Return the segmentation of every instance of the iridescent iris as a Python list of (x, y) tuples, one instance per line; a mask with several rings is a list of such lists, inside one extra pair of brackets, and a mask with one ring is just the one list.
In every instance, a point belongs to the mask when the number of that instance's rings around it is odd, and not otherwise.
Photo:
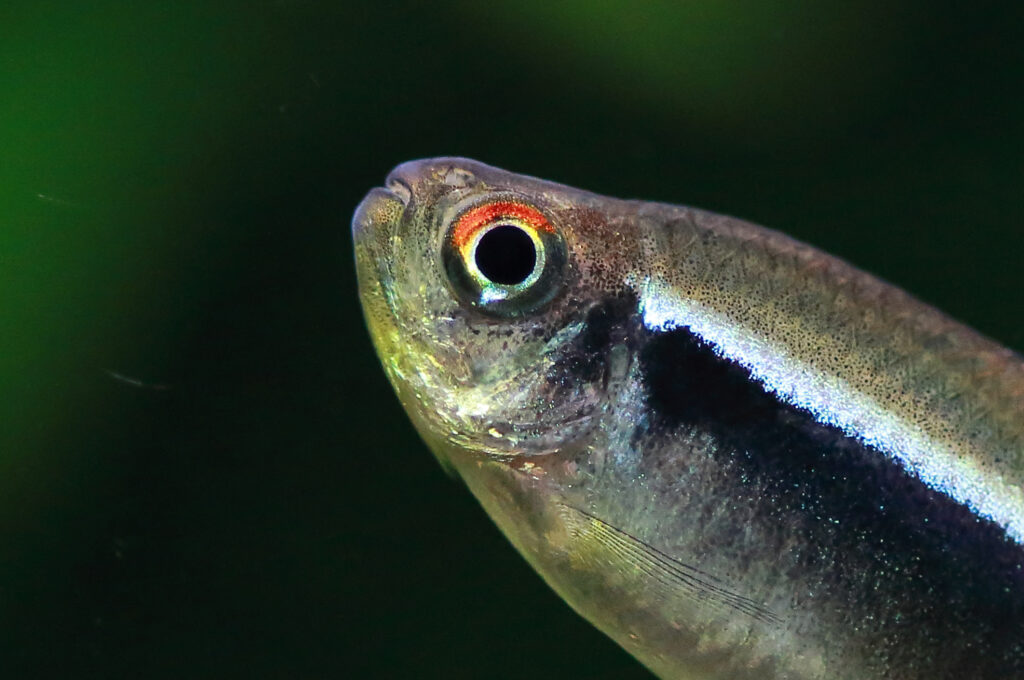
[(561, 237), (542, 213), (532, 206), (512, 200), (489, 202), (466, 211), (456, 218), (449, 231), (443, 254), (444, 265), (455, 292), (475, 307), (502, 316), (513, 316), (533, 311), (552, 298), (558, 290), (566, 251)]

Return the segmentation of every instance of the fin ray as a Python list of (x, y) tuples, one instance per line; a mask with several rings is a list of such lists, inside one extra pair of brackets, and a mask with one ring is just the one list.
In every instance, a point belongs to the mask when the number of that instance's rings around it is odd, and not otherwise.
[(567, 523), (576, 538), (593, 540), (629, 563), (659, 584), (669, 595), (686, 597), (705, 604), (730, 608), (760, 621), (772, 624), (780, 624), (782, 619), (761, 603), (731, 591), (712, 575), (677, 560), (626, 532), (583, 510), (564, 504), (559, 505), (577, 516)]

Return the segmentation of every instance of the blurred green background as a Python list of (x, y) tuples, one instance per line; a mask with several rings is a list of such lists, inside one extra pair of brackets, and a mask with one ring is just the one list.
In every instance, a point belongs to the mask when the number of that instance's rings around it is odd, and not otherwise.
[(0, 14), (0, 676), (9, 677), (258, 678), (645, 678), (646, 672), (563, 605), (510, 549), (463, 487), (447, 477), (415, 437), (379, 369), (363, 328), (355, 290), (348, 222), (355, 204), (396, 162), (429, 155), (462, 155), (612, 195), (688, 203), (778, 227), (880, 274), (1012, 347), (1023, 349), (1024, 45), (1022, 3), (776, 1), (611, 3), (523, 1), (354, 3), (283, 1), (239, 3), (5, 2)]

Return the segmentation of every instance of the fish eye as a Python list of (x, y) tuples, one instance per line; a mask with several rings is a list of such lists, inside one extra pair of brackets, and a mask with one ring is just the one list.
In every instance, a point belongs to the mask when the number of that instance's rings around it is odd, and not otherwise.
[(532, 206), (517, 201), (503, 200), (478, 206), (462, 213), (454, 220), (443, 245), (442, 256), (444, 266), (453, 289), (462, 300), (485, 312), (504, 317), (523, 315), (533, 311), (552, 299), (560, 287), (562, 270), (566, 259), (566, 251), (563, 239), (541, 212)]

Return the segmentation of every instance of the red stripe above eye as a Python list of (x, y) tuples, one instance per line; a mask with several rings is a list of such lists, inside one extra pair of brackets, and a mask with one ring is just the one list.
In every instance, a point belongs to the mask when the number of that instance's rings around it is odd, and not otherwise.
[(452, 241), (454, 246), (460, 249), (469, 242), (480, 228), (503, 218), (511, 218), (527, 223), (539, 231), (554, 232), (553, 228), (541, 212), (528, 205), (511, 201), (501, 201), (487, 204), (471, 209), (460, 217), (452, 232)]

